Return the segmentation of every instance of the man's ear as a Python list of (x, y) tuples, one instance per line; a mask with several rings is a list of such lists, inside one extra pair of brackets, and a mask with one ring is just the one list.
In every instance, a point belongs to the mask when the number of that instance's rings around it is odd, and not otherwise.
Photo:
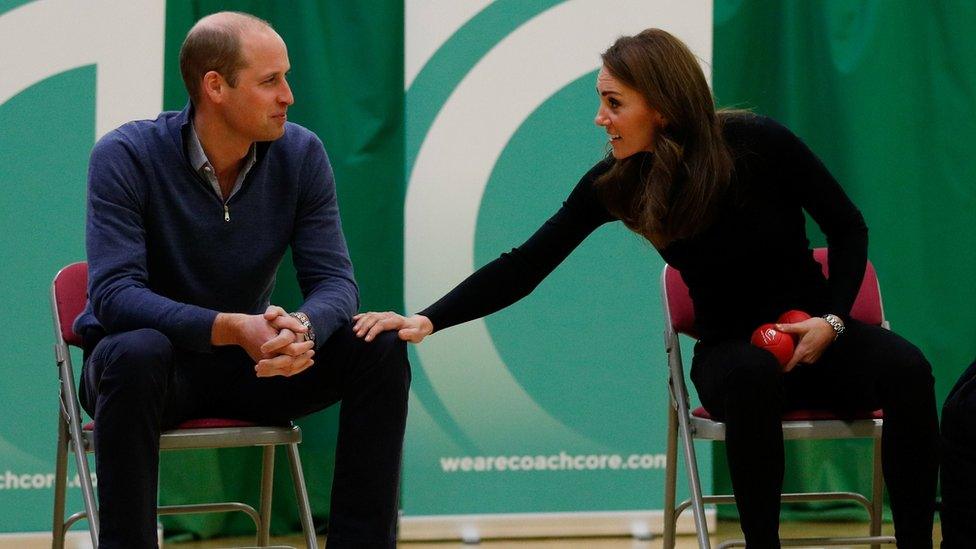
[(208, 71), (202, 78), (202, 95), (205, 95), (212, 103), (221, 103), (224, 98), (224, 94), (227, 84), (223, 77), (216, 71)]

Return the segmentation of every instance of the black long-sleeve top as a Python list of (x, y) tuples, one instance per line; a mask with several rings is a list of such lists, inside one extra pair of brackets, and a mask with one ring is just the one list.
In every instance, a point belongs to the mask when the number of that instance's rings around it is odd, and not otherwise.
[[(819, 159), (792, 132), (768, 117), (746, 115), (729, 117), (724, 124), (724, 136), (735, 163), (730, 187), (715, 221), (708, 228), (691, 237), (673, 241), (659, 251), (665, 261), (682, 273), (694, 304), (697, 331), (702, 338), (747, 337), (760, 323), (771, 322), (788, 309), (800, 309), (815, 315), (834, 313), (846, 319), (862, 281), (867, 255), (867, 229), (863, 217)], [(613, 159), (604, 159), (585, 174), (558, 211), (523, 244), (485, 265), (432, 305), (419, 313), (430, 319), (436, 331), (493, 313), (525, 297), (597, 227), (617, 219), (603, 206), (593, 182), (612, 166)], [(804, 209), (813, 217), (827, 238), (830, 277), (827, 281), (813, 256), (805, 233)]]

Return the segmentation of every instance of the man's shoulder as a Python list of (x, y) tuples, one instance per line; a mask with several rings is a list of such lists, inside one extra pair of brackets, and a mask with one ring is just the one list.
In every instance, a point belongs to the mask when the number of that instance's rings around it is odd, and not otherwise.
[(259, 157), (267, 155), (274, 165), (288, 173), (299, 173), (305, 166), (329, 163), (325, 148), (319, 137), (309, 129), (294, 123), (288, 122), (283, 135), (274, 141), (260, 143), (258, 151)]
[(181, 113), (177, 111), (163, 111), (154, 119), (145, 119), (135, 120), (125, 123), (104, 135), (96, 145), (96, 150), (117, 150), (121, 148), (127, 149), (136, 154), (157, 150), (172, 143), (172, 134), (173, 128), (179, 125), (177, 121)]
[(284, 135), (274, 142), (281, 145), (286, 149), (303, 153), (311, 149), (323, 149), (324, 147), (319, 137), (312, 131), (298, 124), (291, 122), (286, 122)]

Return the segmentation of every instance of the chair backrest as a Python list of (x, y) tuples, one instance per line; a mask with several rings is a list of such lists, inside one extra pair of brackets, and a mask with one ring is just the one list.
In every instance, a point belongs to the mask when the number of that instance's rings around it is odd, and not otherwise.
[[(694, 327), (695, 318), (693, 305), (687, 287), (678, 271), (666, 264), (662, 277), (664, 305), (667, 312), (666, 320), (674, 332), (697, 337)], [(884, 325), (883, 307), (876, 272), (872, 264), (868, 260), (863, 280), (851, 312), (851, 317), (867, 324), (876, 325)], [(815, 260), (820, 263), (825, 276), (830, 276), (826, 248), (816, 248), (813, 253)]]
[(87, 300), (87, 287), (88, 267), (86, 262), (78, 262), (69, 265), (60, 270), (55, 277), (52, 284), (52, 306), (55, 324), (55, 331), (66, 344), (81, 347), (83, 339), (73, 331), (73, 323), (85, 308)]

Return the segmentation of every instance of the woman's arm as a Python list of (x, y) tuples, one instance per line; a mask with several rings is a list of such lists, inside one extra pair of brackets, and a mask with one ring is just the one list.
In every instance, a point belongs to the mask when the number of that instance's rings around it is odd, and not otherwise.
[(862, 282), (867, 260), (868, 230), (861, 213), (820, 160), (802, 141), (786, 128), (770, 120), (771, 133), (777, 153), (776, 160), (790, 182), (790, 188), (803, 208), (811, 215), (827, 239), (830, 275), (828, 279), (829, 299), (829, 312), (847, 319)]
[(614, 219), (600, 203), (592, 182), (610, 166), (609, 162), (602, 161), (584, 175), (560, 209), (535, 232), (527, 241), (482, 267), (437, 301), (412, 317), (406, 318), (394, 313), (368, 313), (356, 315), (354, 329), (357, 334), (370, 340), (382, 331), (393, 329), (408, 331), (401, 333), (401, 338), (416, 342), (432, 332), (488, 315), (516, 302), (530, 293), (590, 234), (601, 225)]
[[(827, 282), (829, 295), (828, 312), (840, 318), (843, 323), (848, 317), (863, 279), (867, 258), (867, 228), (861, 213), (820, 160), (803, 142), (788, 129), (770, 120), (768, 124), (776, 161), (789, 183), (789, 187), (799, 203), (811, 216), (827, 238), (830, 275)], [(834, 327), (823, 318), (813, 318), (800, 323), (776, 325), (780, 330), (800, 337), (792, 358), (785, 368), (787, 372), (798, 363), (815, 363), (826, 349), (837, 337)]]

